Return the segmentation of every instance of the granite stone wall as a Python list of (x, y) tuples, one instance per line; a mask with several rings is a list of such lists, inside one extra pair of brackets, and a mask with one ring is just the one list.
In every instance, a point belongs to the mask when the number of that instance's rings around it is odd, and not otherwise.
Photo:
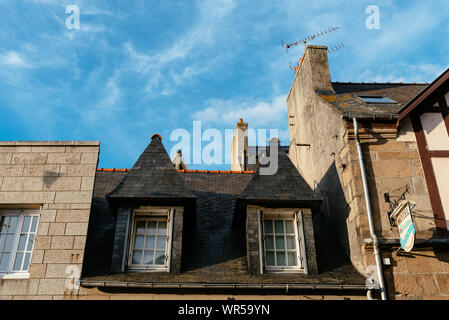
[[(50, 142), (0, 142), (0, 211), (5, 210), (34, 209), (39, 213), (39, 221), (28, 276), (24, 279), (0, 279), (0, 299), (61, 299), (77, 295), (76, 281), (81, 272), (96, 170), (99, 152), (99, 142), (79, 141), (52, 141)], [(71, 282), (75, 286), (66, 286), (68, 276), (73, 278)], [(80, 272), (67, 270), (68, 266)]]

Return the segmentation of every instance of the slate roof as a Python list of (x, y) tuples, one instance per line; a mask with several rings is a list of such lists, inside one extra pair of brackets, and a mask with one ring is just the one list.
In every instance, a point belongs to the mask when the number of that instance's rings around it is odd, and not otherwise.
[[(263, 165), (258, 165), (256, 174), (242, 194), (238, 198), (252, 203), (259, 202), (279, 202), (297, 204), (301, 203), (316, 207), (322, 199), (319, 195), (312, 190), (295, 167), (284, 150), (284, 148), (278, 144), (278, 167), (276, 173), (272, 175), (265, 175), (261, 174), (261, 168), (266, 167), (271, 164)], [(266, 155), (270, 156), (270, 147), (266, 147)], [(275, 139), (269, 144), (272, 145), (278, 143)]]
[(82, 284), (102, 283), (155, 284), (169, 285), (185, 283), (190, 284), (275, 284), (352, 285), (363, 287), (366, 279), (356, 271), (340, 246), (329, 224), (324, 216), (318, 213), (314, 218), (315, 237), (319, 274), (312, 275), (296, 274), (276, 274), (252, 275), (248, 273), (245, 243), (245, 232), (232, 223), (237, 199), (256, 176), (252, 174), (214, 173), (176, 173), (186, 186), (196, 197), (196, 224), (194, 232), (186, 232), (187, 242), (183, 249), (182, 270), (180, 274), (134, 272), (110, 274), (110, 265), (114, 234), (114, 219), (105, 197), (126, 176), (127, 172), (104, 172), (99, 171), (96, 175), (94, 195), (83, 269)]
[[(332, 105), (342, 114), (343, 118), (349, 119), (354, 116), (361, 118), (384, 120), (396, 120), (399, 110), (428, 86), (425, 84), (403, 83), (358, 83), (332, 82), (333, 92), (316, 91), (320, 97)], [(394, 104), (368, 104), (355, 95), (376, 95), (385, 96), (397, 102)]]
[(119, 172), (117, 171), (96, 171), (93, 196), (89, 221), (83, 265), (83, 273), (87, 272), (91, 274), (102, 274), (109, 273), (113, 246), (115, 227), (115, 218), (106, 198), (106, 195), (113, 191), (127, 175), (126, 171)]
[(156, 134), (152, 137), (151, 142), (144, 151), (125, 178), (108, 196), (108, 200), (129, 199), (194, 199), (194, 195), (186, 188), (183, 182), (179, 177), (177, 172), (166, 151), (162, 144), (160, 136)]

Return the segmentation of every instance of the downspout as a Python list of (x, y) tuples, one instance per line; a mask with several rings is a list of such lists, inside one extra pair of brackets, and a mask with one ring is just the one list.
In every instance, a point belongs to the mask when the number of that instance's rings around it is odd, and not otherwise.
[(361, 145), (359, 140), (359, 136), (357, 119), (353, 116), (354, 131), (357, 148), (359, 159), (361, 172), (362, 176), (363, 186), (366, 203), (370, 234), (373, 241), (373, 247), (377, 270), (381, 293), (382, 300), (387, 300), (387, 295), (386, 293), (384, 280), (382, 267), (382, 263), (378, 246), (378, 240), (374, 230), (374, 227), (370, 199), (366, 174)]

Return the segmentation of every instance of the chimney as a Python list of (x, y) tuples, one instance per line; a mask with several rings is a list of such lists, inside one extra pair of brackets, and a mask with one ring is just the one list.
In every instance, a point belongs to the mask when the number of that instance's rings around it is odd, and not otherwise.
[(178, 149), (172, 161), (172, 162), (177, 170), (188, 170), (187, 166), (184, 162), (182, 155), (182, 153), (180, 149)]
[(242, 171), (240, 170), (246, 171), (248, 163), (247, 159), (248, 155), (248, 123), (244, 123), (241, 117), (238, 123), (237, 123), (234, 135), (231, 151), (231, 170), (236, 171)]
[(303, 81), (305, 80), (311, 83), (312, 88), (316, 91), (329, 91), (334, 92), (331, 83), (331, 79), (328, 61), (328, 49), (326, 46), (322, 46), (308, 45), (306, 48), (297, 71), (297, 76), (293, 84), (294, 86), (298, 76)]

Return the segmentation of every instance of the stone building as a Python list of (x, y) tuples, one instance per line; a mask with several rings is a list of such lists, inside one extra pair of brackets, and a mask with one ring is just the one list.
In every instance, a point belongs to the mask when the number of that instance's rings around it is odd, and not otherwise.
[[(282, 146), (277, 138), (270, 139), (269, 146), (248, 146), (247, 125), (242, 119), (237, 123), (232, 148), (232, 171), (210, 171), (187, 170), (180, 151), (171, 162), (159, 134), (152, 135), (150, 142), (131, 169), (98, 169), (99, 142), (78, 141), (24, 142), (0, 142), (0, 299), (360, 299), (386, 297), (393, 299), (449, 299), (448, 199), (449, 119), (448, 113), (449, 70), (431, 84), (353, 83), (331, 82), (326, 47), (308, 46), (300, 62), (287, 101), (290, 140), (288, 146)], [(413, 249), (409, 252), (402, 251), (398, 232), (391, 215), (399, 196), (414, 203), (412, 216), (415, 229)], [(276, 159), (276, 169), (270, 174), (270, 159)]]
[[(379, 83), (347, 83), (331, 82), (326, 47), (308, 45), (302, 58), (287, 99), (290, 137), (289, 156), (310, 187), (325, 198), (319, 209), (329, 220), (340, 242), (358, 271), (368, 277), (377, 267), (381, 269), (388, 297), (402, 299), (449, 299), (449, 259), (447, 223), (449, 215), (448, 173), (449, 165), (449, 122), (448, 109), (449, 92), (448, 70), (431, 84)], [(415, 228), (415, 243), (411, 253), (400, 249), (398, 229), (390, 219), (391, 208), (400, 195), (416, 204), (412, 211), (412, 217)], [(380, 253), (377, 264), (373, 252), (377, 241)], [(361, 162), (366, 173), (365, 191)], [(362, 152), (358, 152), (356, 139), (360, 142)], [(372, 229), (368, 215), (368, 210), (372, 216)], [(377, 239), (373, 241), (372, 232)]]
[(0, 299), (47, 299), (72, 297), (77, 295), (75, 279), (79, 278), (84, 258), (85, 246), (99, 152), (99, 142), (63, 142), (52, 141), (48, 142), (0, 142)]
[(365, 278), (356, 271), (337, 242), (326, 220), (314, 212), (323, 199), (306, 184), (277, 140), (272, 138), (269, 147), (257, 147), (259, 157), (278, 150), (278, 169), (275, 175), (265, 176), (260, 174), (260, 165), (253, 171), (202, 171), (176, 170), (166, 151), (157, 133), (131, 169), (97, 169), (99, 142), (2, 142), (0, 149), (0, 215), (1, 219), (0, 246), (1, 262), (0, 299), (225, 299), (229, 298), (282, 299), (323, 299), (364, 298), (366, 294)]

